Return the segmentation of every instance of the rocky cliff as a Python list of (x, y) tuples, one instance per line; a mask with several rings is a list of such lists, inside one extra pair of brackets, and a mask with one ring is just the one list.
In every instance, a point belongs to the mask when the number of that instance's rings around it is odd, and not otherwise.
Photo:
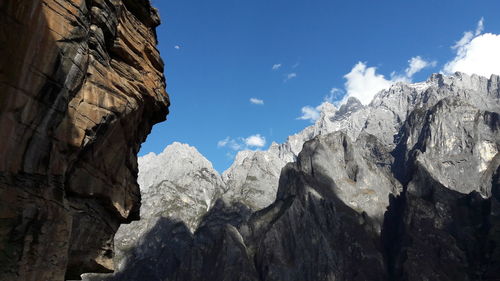
[[(452, 76), (434, 74), (425, 82), (413, 84), (399, 83), (378, 94), (368, 106), (362, 106), (355, 98), (338, 108), (327, 104), (316, 124), (291, 137), (283, 144), (273, 144), (268, 151), (241, 152), (232, 167), (222, 175), (222, 189), (217, 173), (207, 181), (204, 189), (223, 191), (221, 199), (210, 198), (213, 206), (199, 219), (196, 230), (191, 233), (193, 217), (185, 222), (174, 217), (186, 213), (173, 211), (156, 219), (129, 251), (127, 255), (119, 272), (112, 276), (93, 276), (90, 280), (315, 280), (499, 280), (500, 274), (500, 77), (494, 75), (489, 78), (458, 73)], [(184, 193), (175, 193), (178, 201), (185, 195), (196, 194), (191, 187)], [(157, 173), (146, 173), (142, 177), (158, 182)], [(192, 163), (198, 163), (201, 155), (192, 154)], [(154, 192), (169, 194), (171, 187)], [(162, 197), (157, 195), (148, 199), (154, 201)], [(203, 170), (202, 165), (195, 165), (197, 171)], [(144, 194), (148, 194), (150, 189), (143, 187)], [(208, 205), (200, 201), (200, 209)], [(279, 178), (274, 174), (281, 169)], [(201, 213), (189, 212), (196, 217)], [(155, 163), (144, 157), (145, 162)]]
[[(147, 263), (157, 267), (163, 257), (150, 254), (161, 250), (167, 252), (172, 251), (163, 249), (164, 245), (174, 243), (161, 236), (166, 231), (162, 224), (167, 217), (172, 225), (183, 224), (182, 233), (186, 234), (195, 231), (199, 224), (201, 219), (222, 195), (225, 191), (225, 185), (217, 171), (213, 169), (212, 164), (193, 147), (175, 142), (165, 148), (163, 152), (157, 155), (151, 153), (138, 159), (140, 167), (138, 181), (141, 187), (142, 198), (141, 219), (120, 227), (115, 237), (115, 263), (118, 273), (127, 269), (131, 263), (143, 264)], [(156, 237), (151, 232), (155, 232), (160, 237)], [(142, 245), (140, 248), (135, 245)], [(141, 276), (142, 272), (136, 276)]]
[(159, 16), (146, 0), (115, 0), (111, 1), (91, 0), (31, 0), (27, 1), (7, 0), (0, 3), (0, 211), (0, 280), (51, 280), (78, 279), (82, 272), (109, 272), (113, 270), (113, 237), (120, 224), (139, 219), (140, 199), (139, 187), (136, 181), (138, 171), (136, 154), (154, 124), (163, 120), (168, 112), (169, 99), (166, 93), (162, 61), (157, 50), (155, 28), (159, 23)]

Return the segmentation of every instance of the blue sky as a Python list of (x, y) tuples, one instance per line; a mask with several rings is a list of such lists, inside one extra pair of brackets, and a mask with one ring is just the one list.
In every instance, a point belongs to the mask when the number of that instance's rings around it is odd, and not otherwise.
[[(266, 149), (272, 141), (284, 142), (288, 136), (311, 124), (310, 119), (300, 120), (301, 116), (314, 118), (314, 108), (333, 92), (333, 100), (341, 99), (346, 92), (364, 92), (363, 85), (377, 87), (396, 80), (424, 81), (431, 73), (445, 70), (445, 64), (456, 59), (462, 49), (455, 44), (463, 38), (466, 42), (461, 47), (473, 49), (471, 40), (485, 33), (500, 34), (500, 1), (402, 1), (395, 1), (257, 0), (250, 1), (234, 0), (153, 0), (153, 5), (159, 9), (162, 23), (157, 30), (160, 52), (165, 62), (165, 74), (172, 105), (166, 122), (156, 125), (141, 149), (140, 155), (152, 152), (159, 153), (170, 143), (177, 141), (193, 145), (221, 171), (229, 167), (237, 150), (245, 148)], [(459, 66), (470, 67), (466, 59), (448, 67)], [(410, 69), (409, 62), (413, 57), (415, 69)], [(470, 30), (471, 39), (463, 35)], [(421, 70), (411, 76), (412, 70)], [(367, 82), (367, 76), (374, 78)]]

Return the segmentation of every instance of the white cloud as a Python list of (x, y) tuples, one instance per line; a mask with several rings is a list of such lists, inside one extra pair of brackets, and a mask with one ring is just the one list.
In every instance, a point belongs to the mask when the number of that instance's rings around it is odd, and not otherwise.
[(397, 82), (411, 82), (414, 74), (419, 73), (422, 69), (436, 66), (436, 61), (428, 61), (419, 56), (415, 56), (408, 60), (408, 66), (405, 70), (405, 74), (400, 74), (396, 72), (391, 72), (390, 79), (386, 79), (383, 75), (377, 73), (376, 67), (368, 67), (364, 62), (358, 62), (349, 73), (344, 76), (346, 80), (344, 85), (346, 94), (340, 103), (341, 104), (347, 101), (348, 97), (356, 97), (362, 104), (366, 105), (370, 103), (375, 95), (382, 90), (387, 89)]
[(346, 80), (345, 85), (345, 91), (338, 88), (332, 88), (329, 95), (325, 97), (323, 103), (315, 107), (309, 106), (305, 106), (301, 108), (302, 115), (296, 119), (307, 120), (314, 122), (320, 117), (323, 107), (327, 110), (335, 104), (337, 105), (345, 103), (349, 97), (356, 97), (362, 104), (366, 105), (370, 103), (375, 95), (382, 90), (390, 88), (394, 83), (402, 81), (406, 82), (410, 82), (414, 74), (428, 67), (435, 67), (436, 61), (428, 61), (418, 56), (408, 59), (409, 64), (405, 71), (405, 74), (392, 73), (390, 79), (386, 79), (383, 75), (376, 73), (376, 67), (368, 67), (364, 62), (358, 62), (344, 77)]
[(345, 93), (344, 90), (337, 88), (333, 87), (330, 91), (328, 96), (325, 97), (324, 101), (326, 101), (333, 104), (334, 103), (339, 100), (343, 97)]
[(265, 137), (264, 137), (259, 134), (255, 134), (250, 136), (246, 138), (240, 137), (236, 138), (226, 137), (225, 139), (218, 141), (217, 146), (218, 148), (226, 147), (234, 151), (238, 151), (242, 150), (260, 148), (265, 146), (266, 142), (266, 141)]
[[(474, 73), (488, 77), (492, 74), (500, 75), (500, 34), (482, 33), (484, 29), (484, 20), (482, 17), (479, 21), (475, 30), (465, 32), (462, 38), (451, 48), (455, 50), (457, 54), (455, 58), (444, 66), (443, 71), (448, 74), (458, 71), (470, 74)], [(346, 81), (344, 85), (346, 93), (339, 104), (346, 102), (349, 97), (354, 97), (358, 99), (365, 105), (369, 104), (375, 95), (382, 90), (390, 88), (395, 82), (411, 82), (414, 75), (426, 68), (435, 67), (437, 62), (424, 59), (420, 56), (416, 56), (408, 60), (408, 66), (403, 73), (392, 72), (389, 79), (378, 73), (376, 67), (368, 67), (366, 63), (362, 62), (358, 62), (344, 77)], [(298, 119), (314, 121), (319, 118), (321, 109), (317, 107), (305, 106), (301, 108), (302, 114)], [(342, 92), (337, 88), (331, 88), (329, 102), (337, 100), (336, 96)]]
[(280, 68), (282, 65), (283, 64), (275, 64), (272, 66), (272, 70), (276, 70)]
[(245, 139), (245, 144), (250, 147), (261, 147), (265, 146), (266, 142), (265, 137), (263, 137), (259, 134), (254, 135), (250, 136), (249, 137)]
[(481, 18), (478, 22), (477, 26), (475, 31), (467, 31), (465, 32), (460, 40), (456, 42), (454, 46), (452, 46), (452, 49), (457, 49), (458, 51), (461, 47), (462, 48), (471, 42), (474, 37), (479, 35), (483, 32), (484, 28), (484, 18)]
[(292, 64), (292, 69), (293, 69), (297, 68), (300, 64), (300, 62), (295, 63), (293, 66)]
[(234, 139), (233, 139), (228, 136), (224, 139), (219, 141), (217, 144), (218, 147), (227, 147), (235, 151), (243, 149), (244, 147), (242, 143)]
[(349, 73), (343, 77), (347, 80), (345, 83), (345, 87), (347, 94), (344, 98), (345, 102), (348, 97), (354, 97), (360, 100), (362, 104), (366, 105), (370, 103), (374, 96), (381, 90), (389, 88), (393, 83), (393, 81), (388, 80), (382, 75), (376, 73), (376, 67), (367, 67), (365, 63), (359, 61), (352, 69)]
[(479, 21), (476, 28), (475, 34), (476, 36), (482, 33), (484, 29), (484, 18), (482, 17)]
[(417, 56), (412, 58), (408, 61), (409, 65), (407, 69), (406, 67), (405, 74), (406, 72), (406, 77), (411, 80), (414, 74), (418, 73), (419, 72), (423, 69), (429, 67), (435, 67), (437, 63), (435, 62), (437, 61), (427, 61), (423, 59), (419, 56)]
[(284, 80), (284, 82), (285, 82), (298, 76), (297, 75), (296, 73), (290, 73), (288, 74), (287, 74)]
[(489, 78), (493, 74), (500, 75), (500, 35), (491, 33), (481, 34), (484, 28), (484, 22), (482, 18), (478, 23), (475, 32), (469, 31), (465, 32), (463, 36), (452, 48), (452, 49), (456, 50), (456, 57), (445, 65), (443, 69), (443, 73), (450, 74), (456, 72), (462, 72), (470, 74), (478, 74)]
[(332, 89), (331, 87), (330, 94), (333, 95), (334, 95), (340, 92), (340, 93), (344, 91), (338, 88), (333, 87)]
[(176, 45), (175, 44), (174, 49), (179, 50), (181, 48), (180, 45)]
[(303, 120), (308, 120), (312, 123), (313, 123), (318, 119), (320, 118), (322, 110), (323, 111), (330, 111), (335, 110), (335, 106), (333, 104), (336, 99), (336, 98), (335, 94), (339, 92), (339, 91), (342, 92), (342, 90), (334, 88), (330, 91), (330, 94), (324, 97), (323, 102), (319, 105), (315, 107), (309, 106), (305, 106), (301, 108), (302, 115), (296, 119)]
[(252, 104), (263, 105), (264, 103), (265, 102), (261, 99), (255, 98), (250, 98), (250, 101)]
[(316, 121), (319, 118), (320, 114), (318, 107), (305, 106), (301, 108), (302, 115), (296, 119), (304, 120), (308, 120), (312, 122)]
[(456, 42), (454, 46), (452, 46), (452, 49), (460, 49), (464, 47), (465, 45), (469, 44), (471, 40), (472, 40), (474, 36), (472, 32), (470, 31), (466, 32), (465, 32), (463, 36), (460, 40)]
[(217, 146), (219, 147), (223, 147), (227, 145), (229, 143), (230, 139), (231, 138), (227, 137), (225, 139), (218, 141)]

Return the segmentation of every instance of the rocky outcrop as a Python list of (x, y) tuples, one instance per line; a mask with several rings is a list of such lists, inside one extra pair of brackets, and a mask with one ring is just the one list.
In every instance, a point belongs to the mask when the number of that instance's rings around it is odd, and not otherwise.
[[(361, 208), (379, 200), (379, 192), (397, 192), (396, 188), (392, 191), (383, 189), (393, 185), (383, 186), (365, 181), (380, 173), (382, 183), (386, 173), (374, 166), (370, 166), (352, 150), (356, 145), (342, 131), (322, 137), (318, 137), (306, 143), (296, 162), (287, 164), (281, 174), (276, 202), (268, 208), (254, 214), (247, 225), (241, 228), (249, 248), (254, 257), (256, 269), (260, 276), (259, 280), (380, 280), (386, 279), (383, 256), (380, 251), (381, 245), (377, 239), (380, 227), (376, 216), (370, 217)], [(341, 157), (341, 159), (327, 158), (333, 155)], [(348, 200), (344, 200), (346, 196), (353, 196)]]
[(230, 202), (240, 202), (255, 210), (263, 209), (269, 205), (274, 201), (279, 177), (282, 168), (287, 162), (272, 149), (279, 149), (279, 146), (273, 142), (272, 147), (269, 151), (239, 151), (233, 164), (222, 175), (227, 191), (223, 196)]
[[(500, 279), (500, 114), (500, 80), (498, 76), (487, 78), (457, 73), (451, 77), (435, 74), (424, 83), (410, 84), (401, 83), (379, 94), (369, 106), (363, 106), (353, 98), (340, 108), (328, 107), (316, 124), (293, 136), (284, 145), (273, 144), (268, 151), (242, 152), (233, 166), (221, 178), (234, 181), (223, 188), (226, 192), (203, 217), (194, 233), (189, 232), (185, 224), (169, 217), (162, 218), (144, 237), (154, 234), (154, 239), (144, 238), (132, 248), (144, 254), (140, 260), (131, 259), (116, 276), (98, 277), (91, 280), (133, 280), (138, 276), (148, 276), (148, 280), (364, 280), (494, 280)], [(252, 210), (238, 202), (238, 198), (247, 204), (261, 203), (268, 198), (251, 201), (252, 197), (270, 193), (262, 182), (272, 184), (274, 170), (287, 158), (294, 158), (294, 162), (286, 164), (281, 171), (275, 198), (269, 206), (257, 211)], [(300, 154), (294, 153), (299, 142), (303, 143)]]
[(218, 172), (213, 169), (212, 164), (193, 147), (175, 142), (158, 155), (151, 153), (139, 158), (140, 167), (138, 181), (141, 187), (142, 200), (141, 211), (141, 220), (121, 226), (115, 236), (115, 265), (118, 276), (127, 275), (127, 269), (145, 263), (160, 264), (164, 258), (164, 252), (172, 251), (169, 247), (177, 248), (173, 241), (165, 240), (165, 235), (175, 236), (172, 231), (179, 231), (185, 236), (177, 235), (185, 240), (196, 230), (202, 218), (223, 194), (225, 186)]
[[(401, 164), (395, 167), (396, 176), (405, 184), (405, 193), (394, 202), (387, 214), (385, 243), (389, 250), (388, 268), (391, 275), (396, 280), (491, 280), (500, 279), (500, 262), (498, 200), (493, 194), (500, 186), (497, 176), (500, 169), (500, 112), (498, 90), (498, 76), (492, 76), (486, 97), (473, 92), (476, 96), (467, 98), (456, 96), (451, 96), (441, 99), (433, 106), (413, 111), (402, 129), (402, 139), (394, 153)], [(489, 102), (484, 102), (484, 98), (489, 98)]]
[(155, 28), (159, 23), (159, 16), (148, 0), (134, 1), (35, 0), (31, 1), (4, 1), (0, 4), (1, 48), (0, 79), (0, 215), (0, 280), (51, 280), (78, 279), (82, 272), (109, 272), (113, 270), (113, 237), (120, 224), (139, 219), (140, 194), (137, 182), (137, 151), (154, 124), (165, 119), (169, 102), (166, 92), (162, 61), (157, 50)]
[[(211, 163), (194, 148), (188, 145), (174, 142), (158, 154), (150, 153), (138, 159), (139, 167), (138, 183), (141, 187), (142, 203), (140, 212), (141, 220), (121, 226), (115, 236), (115, 259), (116, 272), (113, 277), (117, 280), (133, 280), (134, 276), (145, 276), (147, 270), (153, 270), (155, 276), (162, 276), (165, 271), (165, 267), (169, 268), (170, 259), (165, 260), (165, 255), (178, 256), (178, 252), (183, 252), (185, 247), (181, 246), (192, 242), (192, 234), (199, 226), (203, 224), (202, 219), (222, 196), (227, 191), (226, 186), (218, 172), (213, 168)], [(156, 264), (152, 268), (137, 273), (128, 269), (141, 267), (146, 264)], [(84, 274), (83, 280), (92, 280), (106, 277), (106, 275), (90, 274)], [(165, 240), (168, 235), (173, 239)], [(161, 274), (155, 270), (161, 270)]]
[[(141, 208), (141, 218), (145, 219), (153, 217), (158, 217), (168, 215), (174, 218), (185, 222), (192, 232), (196, 229), (203, 215), (214, 205), (216, 200), (225, 192), (225, 186), (218, 172), (213, 168), (211, 163), (194, 148), (188, 145), (175, 142), (165, 148), (163, 152), (158, 155), (151, 153), (139, 158), (139, 171), (138, 182), (141, 187), (141, 193), (144, 198)], [(122, 226), (126, 229), (141, 228), (134, 226), (143, 220)]]
[(222, 175), (223, 179), (226, 183), (228, 192), (224, 195), (228, 200), (242, 202), (254, 210), (258, 210), (269, 206), (275, 199), (276, 192), (278, 187), (279, 177), (282, 168), (289, 162), (295, 161), (302, 148), (304, 143), (318, 135), (322, 135), (341, 130), (345, 131), (349, 136), (354, 139), (358, 136), (362, 129), (368, 112), (358, 100), (354, 98), (350, 98), (347, 102), (338, 109), (332, 104), (325, 102), (321, 107), (322, 109), (320, 117), (315, 124), (308, 127), (296, 134), (288, 137), (286, 143), (278, 144), (273, 142), (267, 151), (242, 151), (238, 153), (233, 163)]
[[(351, 139), (356, 140), (361, 135), (372, 135), (389, 150), (394, 149), (399, 142), (402, 135), (401, 129), (407, 119), (415, 109), (423, 110), (428, 107), (447, 97), (465, 101), (475, 108), (479, 108), (491, 112), (498, 112), (498, 76), (493, 76), (489, 79), (480, 76), (457, 73), (452, 76), (434, 74), (427, 81), (413, 84), (403, 83), (397, 83), (387, 90), (381, 91), (368, 106), (364, 106), (355, 98), (350, 98), (338, 108), (327, 102), (321, 105), (321, 114), (319, 119), (312, 125), (300, 132), (289, 137), (285, 143), (279, 144), (273, 143), (267, 151), (244, 151), (239, 153), (231, 167), (223, 173), (223, 178), (227, 184), (230, 193), (235, 193), (236, 197), (245, 198), (244, 202), (255, 210), (260, 209), (272, 203), (278, 186), (279, 172), (286, 164), (295, 160), (302, 149), (303, 143), (317, 136), (343, 130)], [(491, 138), (481, 144), (483, 154), (487, 158), (496, 153), (493, 149)], [(447, 125), (453, 127), (453, 122)]]

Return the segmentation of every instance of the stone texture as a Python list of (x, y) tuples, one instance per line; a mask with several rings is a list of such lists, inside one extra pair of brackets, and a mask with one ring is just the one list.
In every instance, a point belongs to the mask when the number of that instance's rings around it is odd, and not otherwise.
[[(238, 153), (233, 164), (221, 175), (226, 187), (227, 192), (224, 193), (224, 197), (229, 201), (241, 202), (254, 210), (263, 209), (272, 203), (275, 198), (276, 188), (270, 188), (278, 185), (279, 174), (282, 168), (286, 163), (274, 150), (268, 151), (242, 151)], [(279, 149), (277, 144), (272, 144), (273, 148)]]
[(155, 28), (159, 23), (159, 17), (148, 1), (50, 0), (16, 1), (9, 0), (0, 2), (0, 47), (2, 51), (0, 67), (0, 156), (0, 280), (61, 280), (65, 278), (78, 278), (83, 271), (108, 272), (113, 270), (113, 236), (119, 225), (139, 218), (140, 194), (137, 182), (137, 153), (153, 124), (164, 120), (168, 110), (169, 100), (165, 90), (162, 61), (156, 48)]
[[(117, 280), (134, 280), (135, 276), (144, 276), (144, 274), (129, 270), (147, 264), (158, 264), (154, 268), (161, 270), (162, 274), (158, 273), (154, 276), (163, 276), (163, 264), (167, 267), (171, 267), (170, 260), (165, 260), (166, 253), (175, 249), (185, 249), (172, 241), (166, 240), (166, 236), (173, 237), (182, 245), (193, 242), (192, 234), (199, 226), (203, 218), (216, 202), (227, 191), (226, 186), (218, 172), (213, 168), (211, 163), (194, 148), (188, 145), (175, 142), (158, 154), (150, 153), (138, 159), (139, 167), (138, 183), (141, 187), (142, 203), (140, 212), (141, 220), (121, 226), (115, 236), (115, 257), (116, 273), (113, 277)], [(106, 275), (86, 274), (83, 280), (88, 280), (107, 277)], [(178, 250), (173, 250), (176, 257)]]
[[(327, 105), (318, 121), (283, 144), (272, 144), (268, 151), (241, 152), (232, 167), (222, 175), (224, 195), (202, 216), (194, 234), (185, 225), (174, 218), (185, 211), (168, 213), (154, 225), (147, 226), (148, 231), (129, 251), (130, 255), (120, 272), (112, 276), (93, 276), (87, 280), (134, 280), (145, 275), (144, 280), (260, 280), (311, 280), (496, 280), (500, 279), (500, 109), (499, 76), (488, 78), (458, 73), (450, 77), (434, 74), (424, 83), (408, 84), (400, 83), (378, 94), (369, 106), (363, 106), (353, 98), (338, 109)], [(266, 202), (272, 201), (268, 207), (255, 211), (255, 207)], [(191, 162), (198, 163), (202, 155), (192, 154)], [(147, 176), (150, 181), (159, 181), (154, 172)], [(272, 190), (277, 190), (272, 199), (257, 196), (270, 196)], [(193, 193), (189, 191), (185, 194), (177, 194), (177, 199)], [(169, 190), (158, 190), (157, 198)], [(145, 158), (144, 166), (155, 162)], [(294, 161), (281, 167), (287, 158)], [(275, 176), (277, 169), (281, 169), (279, 180)], [(216, 174), (211, 182), (219, 182)], [(237, 201), (249, 204), (249, 209)]]
[[(464, 101), (473, 107), (486, 112), (498, 112), (500, 107), (498, 100), (500, 95), (498, 76), (493, 75), (490, 79), (475, 75), (470, 76), (462, 73), (457, 73), (452, 76), (446, 76), (439, 74), (433, 74), (427, 81), (413, 84), (403, 83), (397, 83), (387, 90), (381, 91), (368, 106), (363, 106), (356, 98), (350, 98), (338, 108), (327, 102), (321, 104), (321, 116), (315, 123), (296, 134), (289, 137), (285, 143), (279, 144), (273, 143), (267, 151), (244, 151), (239, 153), (231, 167), (223, 173), (223, 179), (227, 183), (230, 196), (246, 197), (243, 201), (254, 209), (261, 209), (272, 203), (278, 186), (279, 172), (286, 164), (295, 160), (301, 150), (304, 143), (318, 135), (322, 135), (337, 131), (343, 131), (353, 140), (357, 140), (361, 134), (375, 136), (381, 144), (390, 150), (394, 149), (399, 142), (402, 135), (402, 128), (406, 120), (415, 109), (425, 110), (447, 97)], [(487, 158), (494, 154), (494, 146), (490, 136), (483, 143), (479, 143), (476, 154), (481, 153)], [(449, 123), (448, 127), (453, 127), (455, 123)]]
[[(296, 162), (287, 164), (281, 174), (276, 203), (267, 208), (254, 214), (247, 225), (240, 229), (255, 256), (255, 264), (261, 280), (382, 280), (386, 278), (383, 256), (380, 251), (381, 245), (378, 239), (379, 231), (378, 223), (359, 208), (354, 209), (345, 203), (357, 203), (376, 200), (377, 192), (367, 192), (347, 202), (343, 200), (344, 192), (351, 192), (352, 186), (358, 184), (361, 192), (369, 187), (364, 180), (370, 172), (368, 167), (362, 167), (356, 172), (355, 166), (362, 166), (363, 159), (351, 155), (352, 143), (344, 133), (340, 132), (322, 137), (318, 137), (306, 143)], [(337, 174), (334, 178), (330, 178), (331, 172), (339, 171), (341, 166), (352, 172)], [(322, 157), (340, 153), (344, 159), (340, 160)], [(354, 183), (353, 176), (358, 173), (358, 183)]]
[[(163, 152), (157, 155), (151, 153), (139, 158), (139, 169), (138, 182), (141, 187), (141, 193), (144, 199), (141, 208), (141, 218), (147, 219), (154, 217), (167, 216), (184, 221), (191, 231), (195, 231), (203, 215), (214, 205), (216, 200), (225, 192), (225, 185), (217, 171), (213, 168), (211, 163), (194, 148), (188, 145), (175, 142), (165, 148)], [(143, 220), (122, 226), (126, 229), (141, 228), (137, 226)]]
[[(175, 231), (179, 231), (186, 236), (182, 241), (189, 240), (190, 234), (197, 229), (203, 217), (208, 211), (223, 194), (225, 186), (219, 174), (213, 169), (212, 164), (193, 147), (175, 142), (165, 148), (163, 152), (157, 155), (151, 153), (139, 158), (140, 167), (138, 181), (141, 187), (142, 200), (141, 211), (141, 220), (121, 226), (115, 236), (115, 263), (117, 276), (128, 276), (127, 268), (146, 263), (160, 264), (164, 258), (163, 252), (171, 251), (170, 247), (179, 248), (170, 241), (166, 240), (165, 234), (176, 237)], [(160, 253), (159, 256), (150, 253)]]

